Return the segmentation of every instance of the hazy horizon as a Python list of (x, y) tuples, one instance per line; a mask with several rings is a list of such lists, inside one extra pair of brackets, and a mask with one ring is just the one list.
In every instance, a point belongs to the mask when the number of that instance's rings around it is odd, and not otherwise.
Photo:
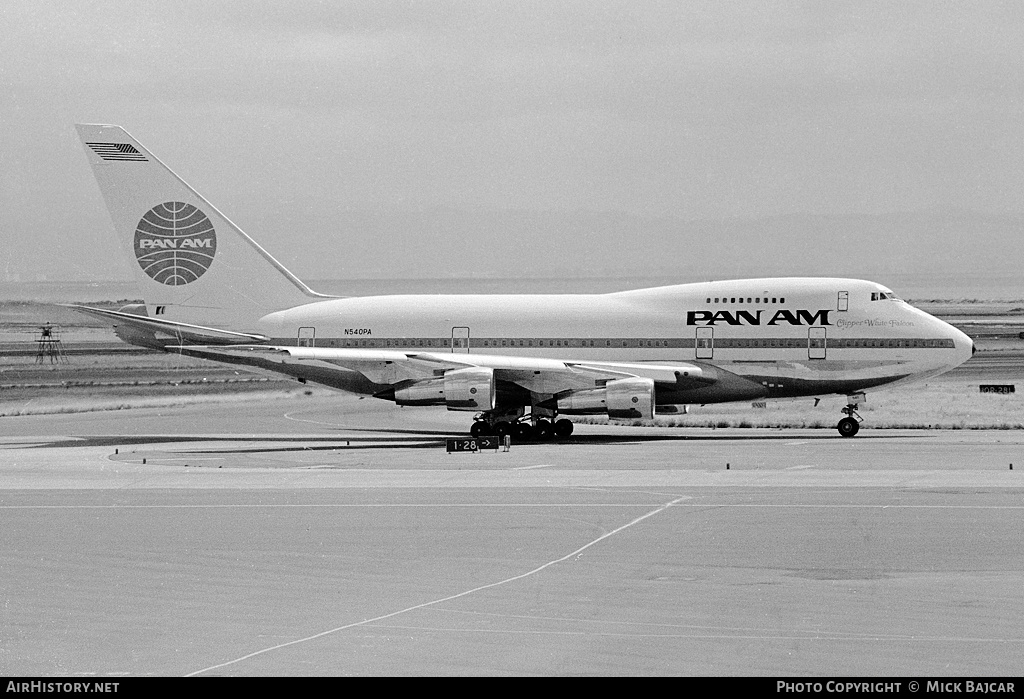
[(301, 278), (563, 276), (567, 278), (677, 274), (683, 278), (820, 275), (874, 278), (900, 273), (960, 275), (1012, 274), (1024, 264), (1024, 4), (997, 2), (939, 4), (924, 2), (740, 3), (524, 2), (512, 3), (363, 1), (309, 4), (269, 0), (218, 3), (101, 1), (87, 4), (11, 0), (0, 9), (0, 158), (0, 280), (127, 280), (131, 270), (116, 249), (106, 210), (72, 125), (76, 122), (119, 123)]

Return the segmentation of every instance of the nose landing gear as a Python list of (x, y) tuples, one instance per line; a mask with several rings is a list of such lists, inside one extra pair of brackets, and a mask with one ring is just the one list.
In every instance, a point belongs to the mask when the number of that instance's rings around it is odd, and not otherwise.
[(852, 437), (856, 435), (860, 428), (860, 424), (863, 420), (857, 412), (858, 404), (854, 403), (850, 403), (840, 410), (847, 416), (838, 422), (837, 428), (841, 436), (846, 437)]

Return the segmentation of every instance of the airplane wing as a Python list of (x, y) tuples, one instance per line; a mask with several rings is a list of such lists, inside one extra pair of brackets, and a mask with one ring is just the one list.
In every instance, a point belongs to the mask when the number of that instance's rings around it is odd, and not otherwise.
[(666, 364), (576, 361), (531, 357), (387, 350), (319, 348), (263, 345), (207, 346), (184, 345), (167, 349), (198, 357), (268, 368), (277, 368), (284, 373), (342, 387), (324, 379), (334, 373), (339, 380), (350, 381), (350, 375), (354, 372), (370, 383), (386, 387), (437, 378), (452, 370), (477, 368), (493, 370), (495, 380), (508, 383), (534, 394), (556, 394), (599, 387), (610, 381), (628, 378), (640, 378), (680, 388), (694, 388), (713, 384), (717, 379), (698, 365), (683, 362)]
[(570, 413), (606, 413), (614, 417), (653, 417), (659, 393), (676, 397), (685, 392), (707, 393), (703, 390), (718, 384), (728, 387), (730, 381), (743, 383), (744, 395), (761, 395), (762, 387), (731, 375), (713, 366), (687, 362), (660, 362), (656, 363), (570, 360), (535, 357), (371, 349), (282, 346), (270, 345), (268, 337), (155, 318), (136, 311), (130, 305), (117, 311), (81, 306), (70, 307), (114, 322), (117, 336), (133, 344), (293, 377), (303, 382), (311, 381), (345, 391), (372, 396), (405, 405), (445, 405), (451, 410), (494, 410), (499, 393), (504, 404), (528, 405)]

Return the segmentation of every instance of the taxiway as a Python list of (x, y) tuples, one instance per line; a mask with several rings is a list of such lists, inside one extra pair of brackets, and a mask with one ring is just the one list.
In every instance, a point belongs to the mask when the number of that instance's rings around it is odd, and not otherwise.
[(0, 672), (9, 675), (560, 675), (1019, 675), (1024, 668), (1024, 601), (1024, 437), (1017, 431), (865, 431), (850, 441), (829, 430), (683, 430), (582, 426), (568, 443), (513, 446), (508, 453), (446, 454), (442, 438), (464, 429), (465, 416), (339, 398), (128, 411), (4, 419), (0, 448), (0, 554), (3, 558)]

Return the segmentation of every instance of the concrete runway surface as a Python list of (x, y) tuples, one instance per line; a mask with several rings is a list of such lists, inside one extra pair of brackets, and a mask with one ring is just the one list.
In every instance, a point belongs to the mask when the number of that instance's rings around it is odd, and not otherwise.
[(852, 441), (830, 430), (657, 429), (583, 425), (567, 443), (518, 445), (509, 452), (446, 455), (442, 438), (465, 430), (470, 416), (436, 409), (399, 409), (384, 403), (337, 398), (0, 419), (0, 675), (66, 676), (179, 675), (750, 675), (1017, 676), (1024, 670), (1024, 434), (1011, 431), (863, 431)]

